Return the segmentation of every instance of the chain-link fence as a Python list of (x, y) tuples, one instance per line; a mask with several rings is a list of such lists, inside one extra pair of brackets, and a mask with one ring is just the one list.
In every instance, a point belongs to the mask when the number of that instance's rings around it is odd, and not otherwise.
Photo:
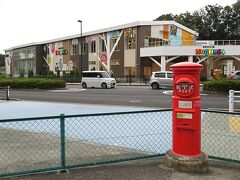
[[(172, 113), (171, 109), (161, 110), (129, 112), (97, 114), (61, 116), (0, 120), (0, 176), (15, 175), (70, 168), (88, 166), (99, 164), (115, 162), (152, 157), (161, 156), (172, 147)], [(216, 158), (234, 161), (240, 163), (240, 113), (227, 113), (212, 111), (202, 111), (202, 150), (212, 158)]]
[(202, 116), (201, 120), (202, 124), (202, 150), (207, 153), (210, 157), (211, 158), (223, 159), (233, 161), (240, 163), (240, 113), (234, 113), (224, 112), (212, 111), (202, 110)]

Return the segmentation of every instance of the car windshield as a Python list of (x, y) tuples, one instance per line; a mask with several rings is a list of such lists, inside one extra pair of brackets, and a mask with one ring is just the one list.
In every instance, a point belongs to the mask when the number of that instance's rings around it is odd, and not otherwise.
[(103, 78), (110, 78), (110, 76), (107, 72), (103, 72), (101, 73)]

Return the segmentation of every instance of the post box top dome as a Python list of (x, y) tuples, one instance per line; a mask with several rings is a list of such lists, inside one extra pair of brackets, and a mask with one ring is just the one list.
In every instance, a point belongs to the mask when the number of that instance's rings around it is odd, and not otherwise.
[(170, 66), (170, 69), (173, 70), (179, 69), (194, 70), (192, 69), (197, 70), (201, 70), (203, 69), (203, 65), (191, 62), (179, 62), (181, 63), (177, 63), (175, 64)]

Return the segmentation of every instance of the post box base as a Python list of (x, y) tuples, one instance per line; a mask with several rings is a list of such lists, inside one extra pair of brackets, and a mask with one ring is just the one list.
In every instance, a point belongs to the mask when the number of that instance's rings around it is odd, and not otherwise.
[(208, 160), (208, 156), (204, 153), (203, 152), (199, 155), (201, 156), (194, 157), (184, 156), (180, 156), (173, 153), (171, 152), (173, 151), (168, 151), (165, 156), (165, 165), (177, 171), (189, 173), (205, 173), (209, 171)]

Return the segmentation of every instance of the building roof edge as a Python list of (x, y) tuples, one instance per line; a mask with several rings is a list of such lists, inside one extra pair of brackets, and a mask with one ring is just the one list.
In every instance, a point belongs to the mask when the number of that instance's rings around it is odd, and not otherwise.
[[(87, 32), (83, 33), (82, 34), (83, 37), (86, 36), (103, 33), (111, 31), (114, 31), (127, 28), (129, 27), (146, 26), (154, 26), (166, 24), (171, 24), (183, 29), (184, 30), (189, 32), (194, 35), (198, 36), (198, 33), (195, 31), (181, 24), (174, 21), (134, 21), (136, 22), (128, 23), (124, 24), (110, 27), (92, 31)], [(36, 45), (45, 44), (55, 42), (57, 42), (70, 39), (79, 38), (80, 36), (80, 34), (74, 34), (76, 35), (72, 35), (54, 39), (44, 41), (40, 42), (35, 42), (27, 44), (25, 44), (13, 47), (6, 49), (4, 49), (5, 53), (7, 51), (12, 51), (10, 50), (26, 47)]]

